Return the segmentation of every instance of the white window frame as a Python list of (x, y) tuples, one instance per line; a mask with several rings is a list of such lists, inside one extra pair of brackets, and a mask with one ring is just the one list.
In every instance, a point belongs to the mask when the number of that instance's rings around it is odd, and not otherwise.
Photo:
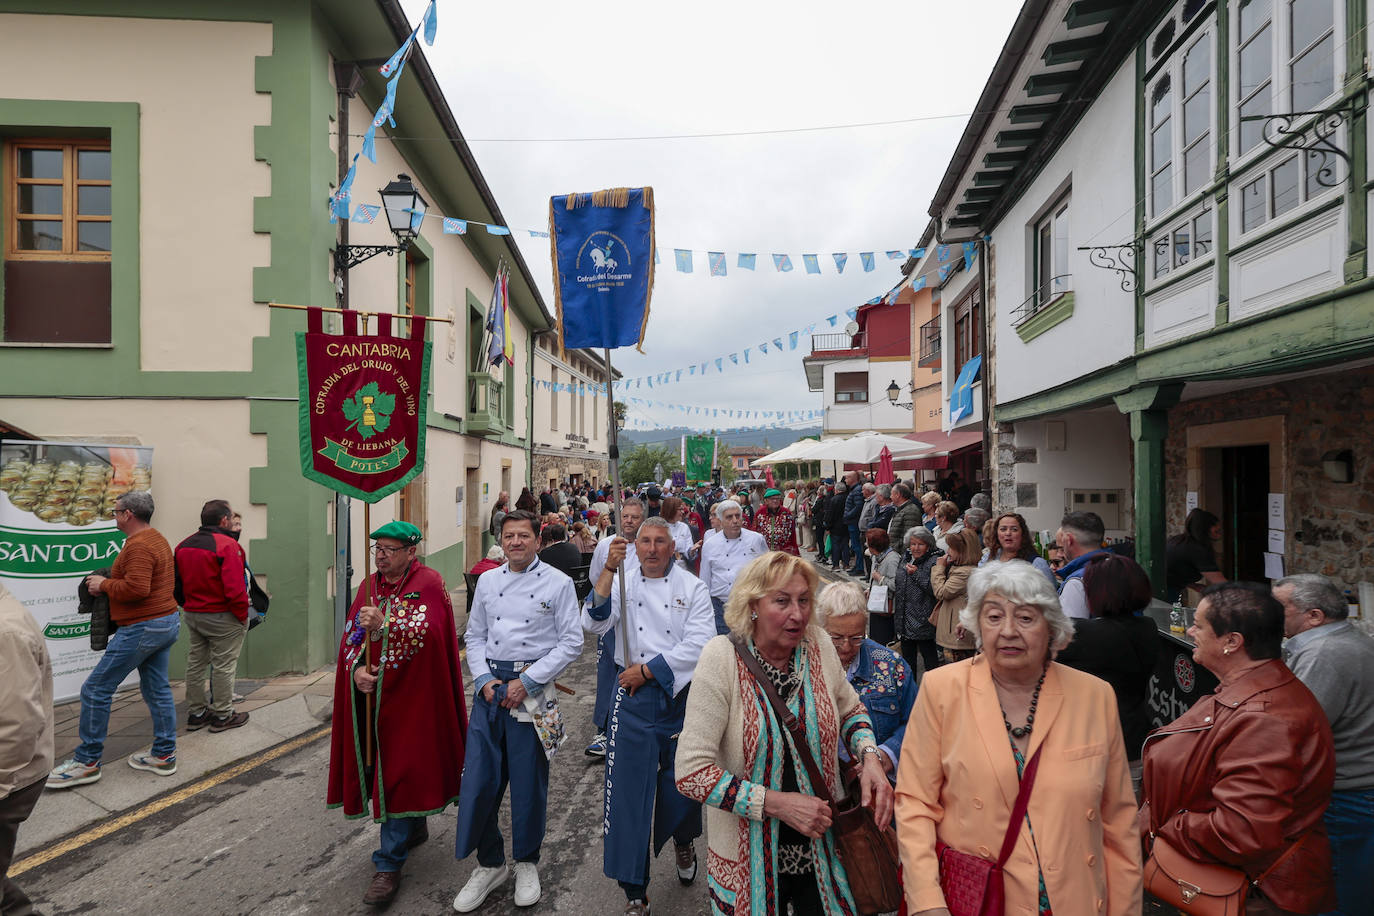
[[(1325, 33), (1309, 46), (1290, 56), (1288, 51), (1292, 36), (1290, 11), (1294, 0), (1270, 0), (1270, 76), (1267, 84), (1270, 100), (1269, 112), (1295, 112), (1290, 66), (1293, 61), (1325, 37)], [(1262, 87), (1241, 98), (1240, 39), (1241, 2), (1236, 2), (1231, 11), (1231, 46), (1228, 50), (1231, 74), (1231, 96), (1228, 100), (1231, 114), (1230, 153), (1236, 168), (1270, 150), (1269, 146), (1261, 140), (1248, 150), (1242, 150), (1241, 105), (1256, 94), (1267, 90)], [(1333, 90), (1305, 110), (1315, 111), (1327, 108), (1342, 91), (1345, 77), (1345, 27), (1344, 4), (1338, 0), (1328, 0), (1333, 6), (1332, 26)]]
[[(1157, 220), (1170, 220), (1177, 210), (1187, 207), (1212, 186), (1213, 181), (1209, 178), (1191, 192), (1186, 191), (1186, 164), (1188, 151), (1198, 144), (1206, 144), (1208, 151), (1207, 161), (1215, 164), (1217, 128), (1217, 56), (1215, 23), (1210, 21), (1170, 52), (1167, 60), (1159, 69), (1146, 87), (1145, 102), (1146, 193), (1150, 225)], [(1186, 103), (1183, 73), (1185, 58), (1202, 42), (1209, 42), (1209, 63), (1205, 89), (1209, 94), (1208, 127), (1204, 135), (1185, 146), (1185, 127), (1184, 108)], [(1155, 177), (1160, 170), (1154, 159), (1153, 130), (1153, 98), (1158, 85), (1167, 78), (1170, 84), (1169, 124), (1170, 128), (1170, 202), (1161, 208), (1155, 201)], [(1189, 98), (1203, 89), (1198, 86)]]
[[(1328, 188), (1315, 182), (1314, 174), (1324, 163), (1330, 167), (1339, 167), (1338, 157), (1328, 156), (1325, 160), (1319, 151), (1289, 150), (1264, 161), (1263, 168), (1250, 169), (1241, 178), (1233, 179), (1230, 200), (1232, 247), (1278, 224), (1286, 224), (1300, 220), (1332, 198), (1342, 193), (1344, 181)], [(1274, 173), (1294, 160), (1298, 163), (1297, 203), (1282, 213), (1274, 213)], [(1258, 181), (1263, 197), (1263, 216), (1255, 226), (1245, 227), (1245, 191)]]
[[(1193, 206), (1160, 223), (1149, 239), (1142, 268), (1147, 278), (1147, 287), (1152, 287), (1163, 283), (1181, 272), (1193, 270), (1215, 259), (1215, 249), (1218, 229), (1216, 208), (1210, 199), (1194, 202)], [(1211, 219), (1211, 239), (1206, 250), (1199, 252), (1196, 240), (1198, 223), (1205, 218)], [(1188, 255), (1181, 259), (1176, 237), (1184, 231), (1188, 234)], [(1160, 254), (1167, 255), (1167, 269), (1160, 271)]]

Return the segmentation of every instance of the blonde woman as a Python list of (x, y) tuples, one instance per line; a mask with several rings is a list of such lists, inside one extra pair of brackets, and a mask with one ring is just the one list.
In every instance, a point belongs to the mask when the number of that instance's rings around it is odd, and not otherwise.
[[(677, 786), (682, 795), (707, 805), (708, 863), (713, 913), (783, 913), (790, 902), (795, 916), (834, 916), (855, 911), (845, 871), (836, 854), (828, 805), (815, 795), (787, 731), (727, 636), (717, 636), (706, 645), (696, 668), (676, 757)], [(892, 815), (892, 796), (866, 708), (847, 679), (829, 635), (814, 624), (813, 609), (817, 575), (809, 562), (781, 552), (770, 552), (747, 563), (736, 579), (725, 610), (725, 621), (763, 668), (773, 686), (805, 726), (808, 750), (821, 768), (831, 796), (841, 797), (837, 755), (841, 744), (861, 763), (862, 802), (873, 809), (877, 823), (886, 824)]]

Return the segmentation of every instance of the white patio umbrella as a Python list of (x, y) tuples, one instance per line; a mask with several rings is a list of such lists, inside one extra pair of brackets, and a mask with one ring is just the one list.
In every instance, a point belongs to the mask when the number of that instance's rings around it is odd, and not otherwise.
[(844, 439), (824, 440), (813, 444), (816, 448), (808, 449), (805, 456), (807, 460), (829, 460), (837, 462), (860, 464), (873, 464), (878, 462), (882, 451), (885, 446), (894, 459), (912, 458), (931, 450), (936, 446), (927, 443), (879, 433), (875, 431), (865, 431)]
[(751, 466), (758, 466), (774, 464), (796, 460), (805, 447), (817, 444), (815, 440), (798, 440), (781, 449), (764, 456), (751, 462)]

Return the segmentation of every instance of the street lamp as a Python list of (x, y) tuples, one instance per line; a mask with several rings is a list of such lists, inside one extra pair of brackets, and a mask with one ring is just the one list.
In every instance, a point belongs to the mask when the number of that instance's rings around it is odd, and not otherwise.
[(901, 407), (910, 410), (914, 410), (914, 406), (912, 402), (902, 403), (898, 403), (898, 398), (901, 392), (901, 389), (894, 379), (890, 383), (886, 390), (886, 394), (890, 404), (893, 406)]
[(389, 256), (407, 249), (419, 233), (428, 204), (412, 183), (408, 175), (401, 173), (385, 187), (379, 191), (388, 224), (397, 241), (397, 245), (345, 245), (337, 247), (335, 253), (336, 268), (341, 272), (346, 271), (376, 255), (384, 253)]

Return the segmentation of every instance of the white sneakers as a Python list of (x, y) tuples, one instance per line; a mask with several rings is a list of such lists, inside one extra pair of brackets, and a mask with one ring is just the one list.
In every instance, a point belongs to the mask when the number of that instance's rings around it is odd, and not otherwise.
[(460, 913), (468, 913), (478, 908), (492, 891), (502, 884), (509, 875), (509, 870), (504, 863), (500, 866), (488, 868), (479, 865), (474, 871), (467, 882), (454, 899), (453, 908)]
[[(510, 869), (504, 864), (492, 868), (478, 866), (455, 898), (453, 904), (454, 910), (460, 913), (469, 913), (479, 908), (492, 891), (501, 885), (510, 874)], [(515, 881), (514, 904), (521, 907), (531, 906), (539, 901), (543, 893), (535, 863), (527, 862), (515, 862), (514, 867)]]
[(531, 862), (518, 862), (514, 863), (515, 881), (514, 901), (517, 906), (526, 907), (531, 906), (538, 902), (542, 895), (542, 889), (537, 871), (536, 863)]

